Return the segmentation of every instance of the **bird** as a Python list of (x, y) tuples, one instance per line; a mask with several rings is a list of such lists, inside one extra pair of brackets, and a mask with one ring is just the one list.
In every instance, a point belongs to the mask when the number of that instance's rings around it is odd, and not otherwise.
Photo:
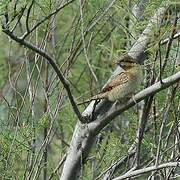
[(102, 89), (99, 93), (88, 100), (78, 104), (82, 104), (95, 100), (106, 99), (112, 102), (115, 102), (116, 100), (121, 101), (124, 99), (129, 98), (131, 98), (139, 87), (142, 81), (142, 69), (140, 64), (137, 60), (130, 56), (131, 55), (125, 54), (127, 55), (122, 56), (117, 60), (116, 64), (120, 66), (124, 71), (121, 72), (113, 77)]

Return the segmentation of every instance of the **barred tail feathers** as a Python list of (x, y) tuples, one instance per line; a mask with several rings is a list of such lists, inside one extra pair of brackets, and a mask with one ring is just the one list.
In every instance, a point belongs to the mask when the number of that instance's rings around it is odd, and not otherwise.
[(103, 99), (107, 98), (107, 94), (105, 93), (101, 93), (99, 94), (98, 94), (92, 97), (91, 100), (94, 100)]
[(106, 93), (100, 93), (102, 94), (98, 94), (89, 99), (86, 100), (77, 104), (78, 105), (80, 105), (88, 103), (94, 100), (103, 99), (107, 98), (107, 97)]

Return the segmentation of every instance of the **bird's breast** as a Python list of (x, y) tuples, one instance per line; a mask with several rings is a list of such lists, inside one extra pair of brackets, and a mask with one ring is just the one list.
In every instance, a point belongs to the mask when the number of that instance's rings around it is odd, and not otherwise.
[(139, 87), (141, 83), (142, 79), (142, 71), (140, 70), (137, 71), (139, 72), (131, 72), (133, 73), (129, 74), (129, 78), (128, 82), (115, 87), (109, 92), (108, 97), (109, 101), (113, 101), (120, 100), (126, 97), (128, 97), (135, 93)]
[(119, 100), (126, 96), (126, 95), (130, 93), (130, 89), (128, 88), (127, 84), (122, 84), (124, 85), (120, 85), (116, 87), (114, 87), (108, 95), (109, 102), (110, 101), (114, 101)]

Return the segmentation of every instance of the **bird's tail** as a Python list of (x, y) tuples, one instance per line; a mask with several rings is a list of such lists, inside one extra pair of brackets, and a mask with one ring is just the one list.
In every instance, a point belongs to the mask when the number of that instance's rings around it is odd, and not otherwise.
[(107, 97), (106, 93), (101, 93), (99, 94), (98, 94), (89, 99), (86, 100), (77, 104), (78, 105), (80, 105), (88, 103), (94, 100), (106, 99), (105, 98)]

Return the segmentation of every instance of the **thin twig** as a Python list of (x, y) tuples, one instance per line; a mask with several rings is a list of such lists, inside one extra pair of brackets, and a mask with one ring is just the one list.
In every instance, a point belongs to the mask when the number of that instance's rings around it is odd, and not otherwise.
[(64, 155), (59, 163), (50, 176), (49, 179), (50, 180), (53, 178), (54, 174), (56, 174), (56, 173), (62, 165), (64, 162), (66, 158), (67, 154), (64, 154)]
[(60, 10), (64, 8), (68, 5), (75, 1), (76, 0), (70, 0), (72, 1), (67, 1), (67, 2), (60, 6), (55, 10), (47, 16), (42, 19), (41, 21), (36, 24), (30, 29), (25, 33), (24, 34), (22, 37), (22, 39), (24, 39), (31, 33), (39, 26), (47, 20), (51, 18), (53, 15), (57, 14)]
[(62, 83), (67, 92), (69, 99), (71, 103), (73, 109), (79, 120), (83, 123), (85, 123), (85, 122), (77, 106), (73, 96), (70, 89), (68, 80), (63, 76), (63, 74), (58, 67), (58, 66), (53, 58), (47, 54), (44, 50), (40, 49), (36, 46), (27, 41), (16, 36), (11, 32), (10, 31), (10, 30), (3, 27), (2, 31), (10, 37), (10, 38), (24, 46), (30, 49), (46, 59), (48, 62), (52, 67), (56, 73), (58, 77)]
[(91, 73), (94, 78), (94, 79), (97, 83), (98, 80), (91, 66), (87, 53), (85, 41), (84, 32), (84, 27), (83, 12), (83, 6), (85, 5), (82, 5), (82, 1), (80, 0), (79, 0), (80, 8), (81, 23), (81, 29), (82, 39), (84, 52), (85, 58), (89, 69)]
[(26, 24), (26, 29), (28, 34), (30, 32), (29, 25), (29, 19), (32, 7), (33, 7), (34, 1), (35, 0), (32, 0), (32, 1), (27, 11)]

